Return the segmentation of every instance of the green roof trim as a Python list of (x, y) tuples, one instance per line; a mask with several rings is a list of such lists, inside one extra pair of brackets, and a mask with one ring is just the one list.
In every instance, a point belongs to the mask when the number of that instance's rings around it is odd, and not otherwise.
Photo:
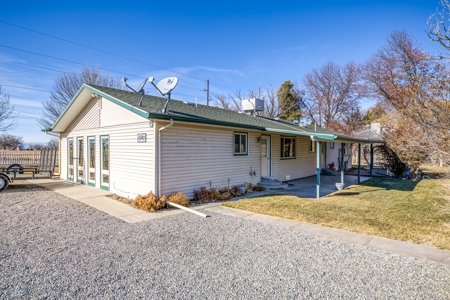
[(282, 130), (270, 128), (266, 128), (266, 131), (271, 132), (281, 133), (294, 135), (307, 136), (314, 136), (319, 139), (328, 140), (332, 141), (335, 140), (336, 136), (334, 135), (325, 134), (317, 133), (303, 132), (286, 130)]
[(83, 89), (85, 86), (85, 84), (83, 84), (74, 96), (66, 107), (61, 114), (54, 123), (51, 128), (52, 131), (55, 127), (64, 116), (70, 108), (71, 107), (75, 100), (83, 90)]

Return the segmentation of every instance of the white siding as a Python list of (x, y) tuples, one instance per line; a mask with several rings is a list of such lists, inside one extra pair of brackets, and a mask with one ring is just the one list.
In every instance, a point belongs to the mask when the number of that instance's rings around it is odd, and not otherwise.
[(330, 148), (331, 142), (328, 142), (327, 145), (327, 156), (326, 160), (327, 166), (325, 166), (327, 169), (329, 164), (333, 163), (337, 171), (338, 168), (338, 164), (339, 150), (341, 147), (341, 143), (335, 142), (334, 143), (334, 149), (332, 149)]
[[(62, 134), (61, 151), (62, 155), (61, 160), (61, 177), (67, 180), (67, 137), (74, 137), (74, 142), (77, 137), (84, 137), (84, 146), (85, 158), (87, 159), (88, 148), (87, 137), (91, 136), (95, 136), (96, 162), (96, 187), (100, 188), (100, 136), (105, 135), (109, 135), (110, 159), (110, 191), (124, 197), (134, 198), (139, 194), (145, 194), (151, 191), (155, 191), (154, 172), (154, 164), (153, 160), (154, 154), (154, 130), (151, 126), (149, 120), (139, 116), (105, 99), (102, 99), (101, 109), (97, 108), (97, 102), (90, 102), (86, 108), (80, 115), (69, 127), (68, 131)], [(148, 140), (144, 143), (137, 143), (137, 133), (146, 133)], [(97, 127), (90, 127), (96, 123), (92, 120), (99, 120)], [(86, 169), (84, 174), (88, 175)]]
[[(260, 180), (260, 143), (256, 140), (260, 133), (246, 131), (241, 129), (237, 130), (208, 127), (204, 126), (192, 126), (184, 124), (179, 124), (175, 121), (173, 126), (161, 131), (161, 140), (162, 158), (161, 162), (162, 174), (161, 190), (162, 194), (167, 195), (180, 191), (192, 197), (193, 190), (203, 186), (210, 187), (210, 181), (212, 187), (226, 187), (230, 178), (230, 186), (249, 182), (256, 185)], [(249, 151), (248, 155), (240, 156), (234, 156), (234, 131), (241, 132), (248, 132), (248, 139)], [(250, 175), (250, 169), (256, 170), (256, 175)]]
[(308, 137), (296, 136), (296, 159), (281, 159), (281, 136), (275, 133), (272, 137), (272, 177), (274, 177), (281, 181), (285, 181), (288, 174), (291, 179), (301, 178), (315, 175), (316, 167), (316, 152), (310, 152), (310, 138)]
[[(327, 143), (327, 158), (326, 160), (327, 164), (326, 168), (328, 168), (328, 165), (334, 162), (334, 165), (337, 171), (339, 168), (339, 163), (341, 153), (340, 152), (341, 146), (342, 148), (342, 143), (338, 142), (334, 142), (334, 149), (330, 149), (330, 144), (332, 143)], [(347, 161), (352, 154), (352, 144), (346, 142), (345, 147), (345, 153), (344, 160)], [(348, 163), (351, 164), (351, 158)], [(350, 168), (352, 166), (350, 165), (346, 167)]]
[(121, 107), (114, 103), (106, 99), (102, 99), (101, 107), (102, 106), (100, 117), (100, 126), (104, 127), (109, 126), (124, 125), (134, 123), (138, 120), (143, 118), (138, 116), (137, 114)]
[(67, 132), (76, 131), (84, 129), (96, 128), (100, 126), (100, 111), (97, 105), (97, 101), (94, 99), (92, 99), (80, 114), (68, 128)]

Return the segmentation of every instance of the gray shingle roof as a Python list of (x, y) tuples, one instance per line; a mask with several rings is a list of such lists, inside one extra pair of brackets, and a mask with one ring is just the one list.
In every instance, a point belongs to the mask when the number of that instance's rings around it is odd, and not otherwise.
[(94, 89), (110, 96), (128, 105), (147, 112), (149, 118), (158, 119), (171, 119), (197, 123), (216, 124), (235, 127), (248, 128), (265, 131), (277, 131), (302, 135), (333, 135), (336, 139), (357, 142), (363, 140), (318, 127), (310, 126), (300, 126), (291, 122), (264, 117), (251, 115), (221, 108), (199, 104), (189, 103), (182, 101), (172, 99), (168, 107), (168, 111), (165, 115), (161, 112), (167, 100), (166, 98), (148, 95), (144, 95), (142, 102), (142, 107), (138, 105), (141, 96), (132, 92), (94, 85), (87, 85)]

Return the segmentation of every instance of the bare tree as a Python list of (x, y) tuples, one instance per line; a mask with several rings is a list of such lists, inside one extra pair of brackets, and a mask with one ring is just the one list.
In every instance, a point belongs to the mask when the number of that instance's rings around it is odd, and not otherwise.
[(3, 132), (13, 129), (17, 126), (17, 123), (15, 119), (14, 119), (17, 115), (14, 110), (15, 110), (15, 106), (10, 103), (10, 94), (3, 90), (0, 84), (0, 131)]
[(8, 150), (17, 150), (18, 147), (23, 144), (23, 140), (22, 137), (18, 136), (16, 136), (4, 133), (5, 134), (0, 135), (0, 145), (1, 149)]
[(59, 143), (58, 139), (52, 139), (48, 141), (47, 146), (47, 147), (51, 148), (55, 148), (58, 149), (59, 147)]
[(215, 103), (216, 106), (224, 109), (236, 111), (240, 111), (240, 106), (241, 108), (240, 100), (242, 99), (236, 99), (234, 95), (230, 94), (227, 94), (219, 93), (213, 95)]
[(401, 158), (406, 161), (412, 166), (417, 166), (424, 161), (432, 159), (438, 160), (442, 164), (450, 164), (450, 154), (448, 150), (450, 146), (450, 95), (449, 91), (450, 83), (450, 68), (442, 61), (431, 61), (428, 54), (416, 44), (412, 36), (403, 31), (395, 31), (388, 37), (386, 45), (379, 50), (365, 65), (363, 74), (372, 95), (376, 97), (379, 102), (388, 113), (384, 118), (384, 123), (390, 130), (386, 131), (386, 140), (391, 148), (398, 152)]
[(44, 146), (46, 145), (36, 143), (34, 144), (29, 144), (27, 148), (29, 150), (41, 150), (46, 147)]
[(303, 85), (305, 92), (305, 96), (302, 102), (302, 107), (306, 116), (307, 116), (318, 125), (324, 128), (338, 130), (342, 125), (344, 118), (351, 119), (353, 113), (359, 113), (359, 106), (358, 102), (361, 97), (365, 95), (364, 90), (360, 82), (360, 66), (351, 62), (342, 67), (333, 62), (329, 62), (318, 69), (313, 69), (310, 73), (306, 74), (303, 80)]
[(55, 79), (55, 82), (51, 92), (50, 99), (42, 103), (44, 107), (42, 114), (42, 117), (37, 120), (42, 128), (49, 128), (57, 119), (72, 99), (76, 94), (83, 83), (103, 86), (121, 89), (122, 88), (122, 84), (120, 80), (107, 74), (103, 74), (98, 67), (86, 65), (80, 72), (75, 72), (65, 73)]
[(279, 107), (278, 103), (277, 92), (274, 88), (272, 84), (270, 84), (269, 89), (268, 87), (265, 91), (265, 97), (263, 98), (265, 101), (265, 107), (264, 116), (272, 118), (275, 118), (279, 116)]
[[(441, 7), (440, 11), (439, 8), (435, 14), (431, 15), (428, 20), (428, 24), (430, 28), (428, 32), (428, 36), (431, 41), (437, 42), (443, 47), (447, 50), (450, 50), (450, 29), (446, 23), (450, 21), (450, 0), (442, 0), (438, 3)], [(449, 56), (440, 56), (437, 58), (443, 58)]]
[(237, 89), (235, 92), (227, 94), (221, 93), (215, 94), (213, 95), (215, 104), (215, 106), (229, 110), (237, 111), (241, 111), (241, 102), (245, 99), (256, 98), (264, 100), (265, 104), (265, 108), (261, 115), (273, 118), (278, 117), (279, 112), (278, 105), (277, 94), (271, 83), (269, 88), (264, 89), (261, 84), (255, 89), (250, 89), (247, 93), (243, 93), (241, 89)]

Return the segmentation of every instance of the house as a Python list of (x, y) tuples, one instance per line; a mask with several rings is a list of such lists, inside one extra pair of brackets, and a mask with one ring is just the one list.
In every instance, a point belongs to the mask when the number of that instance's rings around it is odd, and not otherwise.
[[(203, 105), (171, 100), (166, 113), (161, 112), (168, 99), (146, 95), (139, 106), (141, 95), (117, 89), (84, 84), (80, 89), (54, 124), (47, 131), (60, 134), (60, 170), (61, 178), (107, 190), (124, 197), (132, 198), (152, 191), (157, 195), (167, 195), (180, 191), (192, 197), (193, 190), (203, 186), (222, 187), (247, 183), (257, 184), (265, 175), (282, 181), (316, 175), (320, 179), (320, 171), (330, 159), (322, 151), (331, 147), (345, 148), (346, 143), (366, 143), (371, 141), (351, 137), (314, 126), (300, 126), (289, 122)], [(336, 165), (338, 159), (332, 158)]]

